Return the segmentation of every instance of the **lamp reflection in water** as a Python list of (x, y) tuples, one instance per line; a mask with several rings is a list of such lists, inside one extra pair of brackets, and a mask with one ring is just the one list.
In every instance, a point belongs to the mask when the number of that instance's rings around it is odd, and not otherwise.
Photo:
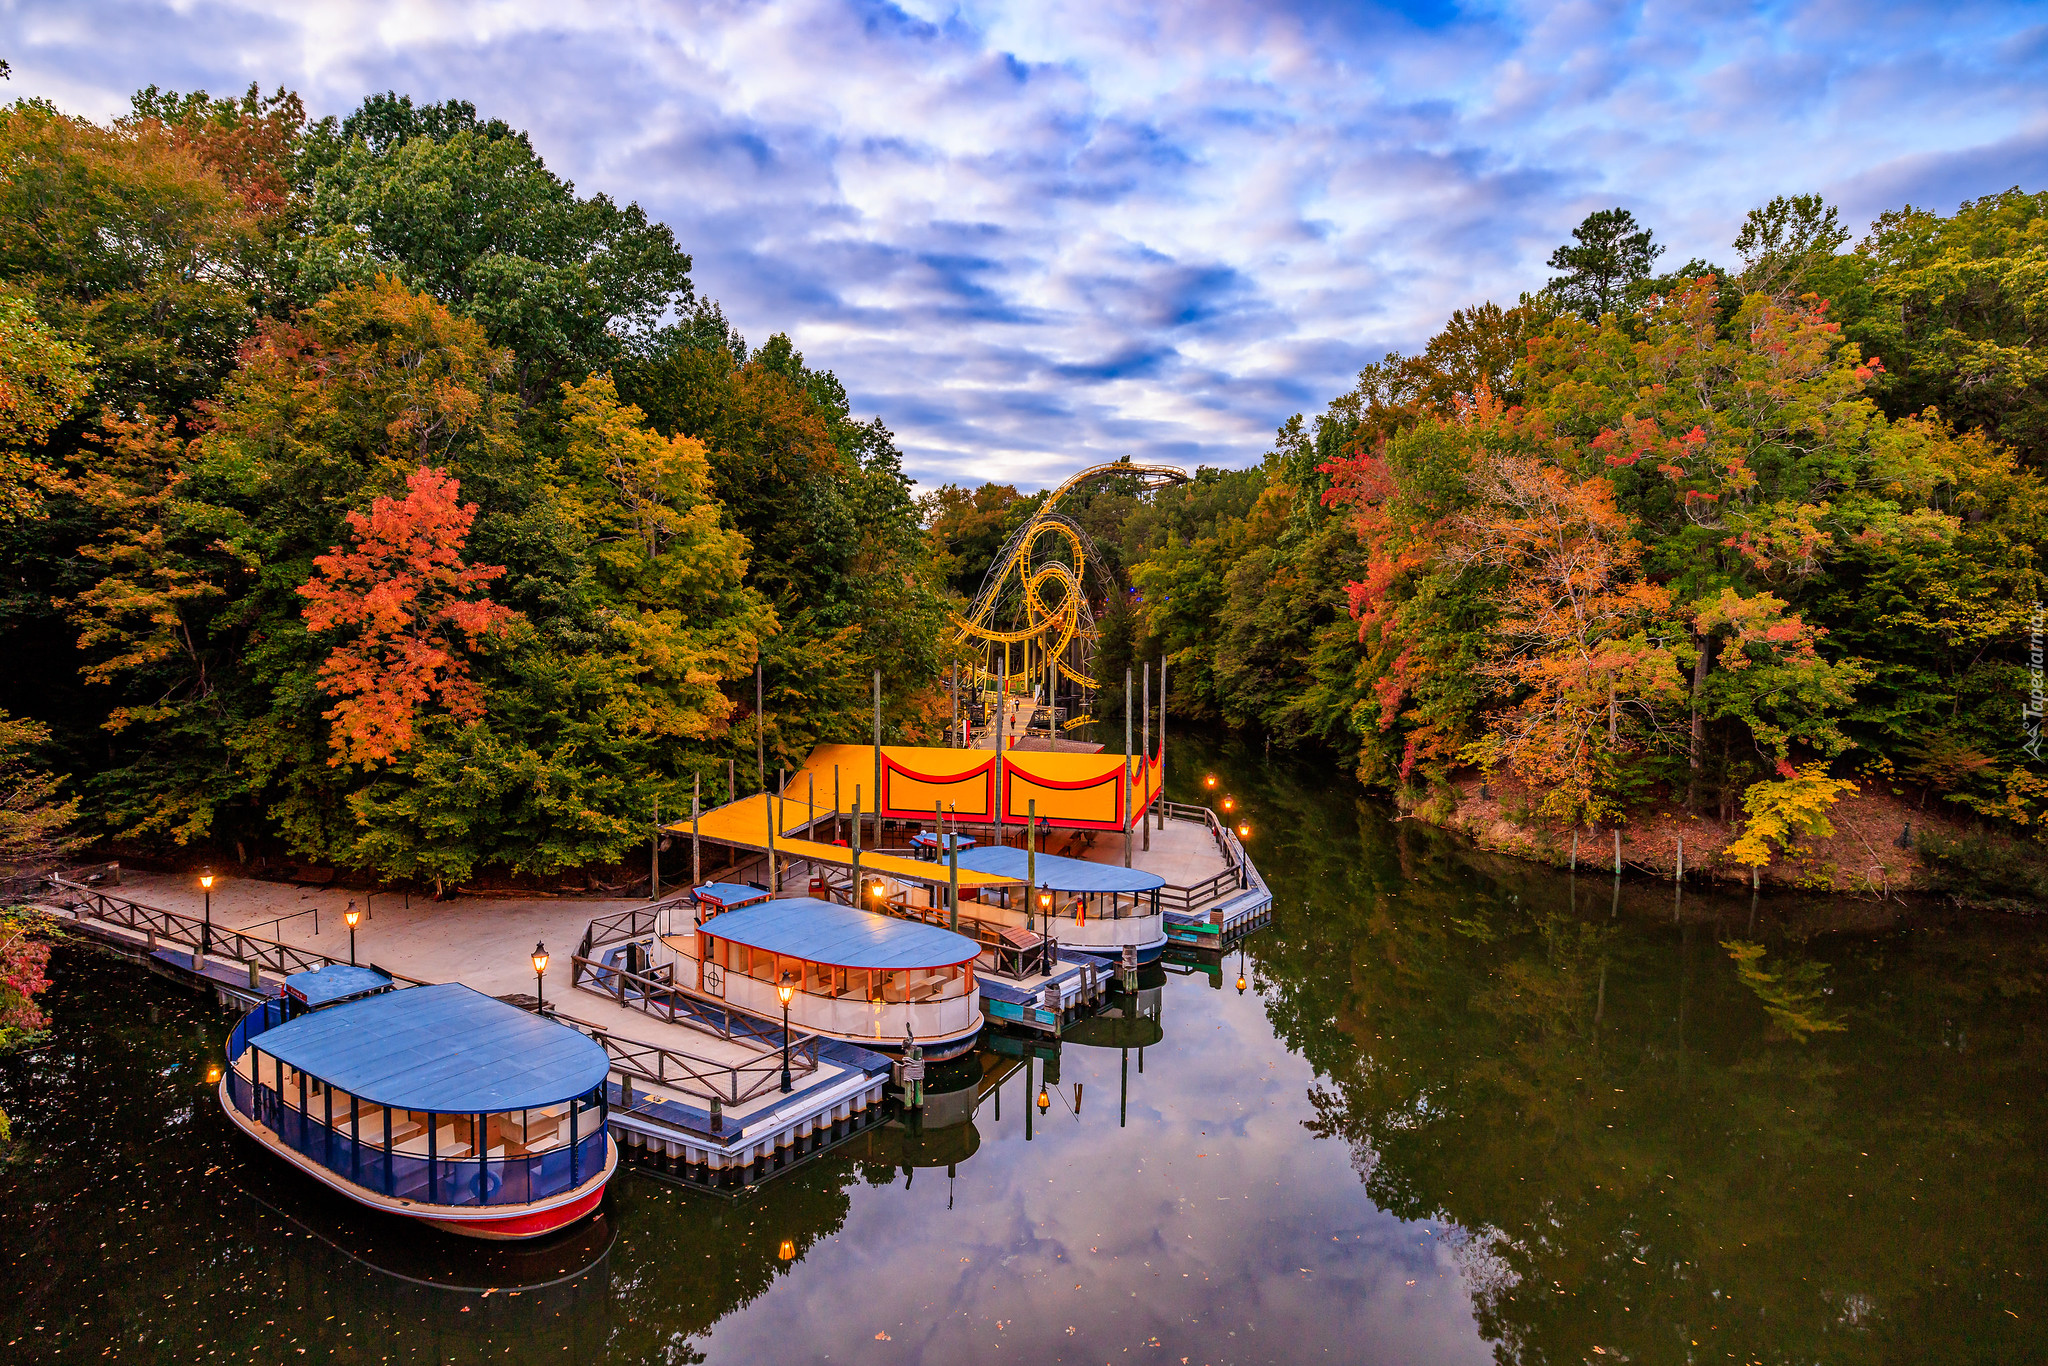
[(776, 990), (783, 1009), (783, 1050), (780, 1089), (781, 1093), (788, 1093), (793, 1089), (790, 1068), (790, 1042), (789, 1009), (794, 994), (793, 975), (785, 971)]
[(786, 1262), (794, 1260), (796, 1253), (794, 1242), (790, 1239), (782, 1239), (778, 1251), (778, 1259)]
[(1235, 983), (1238, 994), (1243, 995), (1247, 988), (1248, 984), (1245, 972), (1244, 951), (1240, 946), (1240, 970)]

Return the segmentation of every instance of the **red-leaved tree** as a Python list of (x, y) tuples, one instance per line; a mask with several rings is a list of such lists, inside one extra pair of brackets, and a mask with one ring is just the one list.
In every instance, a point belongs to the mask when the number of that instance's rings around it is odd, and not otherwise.
[(322, 715), (332, 723), (330, 764), (386, 762), (412, 745), (417, 711), (432, 698), (456, 719), (473, 720), (483, 715), (482, 696), (459, 649), (473, 649), (482, 639), (504, 634), (521, 615), (482, 596), (485, 586), (505, 572), (502, 566), (464, 565), (462, 555), (477, 505), (458, 503), (459, 483), (443, 470), (421, 467), (408, 476), (405, 498), (378, 497), (368, 513), (348, 514), (356, 545), (315, 558), (315, 576), (297, 591), (307, 599), (306, 620), (312, 631), (347, 630), (351, 637), (334, 647), (320, 669), (322, 689), (337, 702)]

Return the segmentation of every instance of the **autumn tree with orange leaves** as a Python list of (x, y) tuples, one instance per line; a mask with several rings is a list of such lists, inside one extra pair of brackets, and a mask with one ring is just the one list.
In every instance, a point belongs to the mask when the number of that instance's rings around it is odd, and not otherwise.
[(1643, 549), (1614, 505), (1611, 485), (1599, 475), (1584, 480), (1528, 457), (1487, 452), (1469, 480), (1475, 505), (1454, 517), (1443, 561), (1450, 567), (1496, 571), (1497, 637), (1480, 669), (1511, 704), (1495, 711), (1475, 752), (1485, 764), (1504, 763), (1534, 793), (1540, 814), (1570, 824), (1614, 815), (1613, 781), (1623, 758), (1654, 743), (1666, 726), (1665, 710), (1684, 696), (1673, 654), (1652, 631), (1671, 606), (1668, 591), (1639, 577)]
[(315, 576), (297, 590), (307, 601), (306, 620), (310, 630), (343, 634), (319, 668), (321, 687), (336, 703), (321, 715), (332, 723), (330, 765), (386, 762), (413, 745), (418, 711), (433, 701), (458, 722), (477, 720), (483, 712), (482, 691), (471, 677), (467, 654), (508, 632), (520, 615), (483, 597), (489, 583), (505, 574), (502, 565), (465, 565), (461, 559), (477, 505), (458, 503), (459, 483), (443, 470), (421, 467), (408, 476), (405, 498), (378, 496), (367, 513), (348, 513), (355, 548), (337, 547), (314, 560)]

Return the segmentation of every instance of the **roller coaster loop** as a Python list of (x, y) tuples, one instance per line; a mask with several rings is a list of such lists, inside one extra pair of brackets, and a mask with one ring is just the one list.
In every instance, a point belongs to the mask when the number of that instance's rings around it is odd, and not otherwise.
[[(1092, 466), (1071, 477), (1047, 496), (1031, 518), (1017, 528), (1001, 548), (968, 610), (954, 617), (956, 639), (1000, 648), (1007, 659), (1013, 646), (1023, 645), (1026, 667), (1017, 676), (1032, 677), (1049, 666), (1087, 694), (1100, 685), (1090, 672), (1098, 632), (1085, 581), (1092, 569), (1104, 599), (1117, 590), (1104, 571), (1102, 559), (1083, 527), (1057, 509), (1061, 499), (1086, 482), (1108, 479), (1131, 480), (1146, 492), (1188, 481), (1189, 476), (1175, 467), (1122, 462)], [(978, 684), (993, 685), (997, 671), (983, 666), (976, 671)]]

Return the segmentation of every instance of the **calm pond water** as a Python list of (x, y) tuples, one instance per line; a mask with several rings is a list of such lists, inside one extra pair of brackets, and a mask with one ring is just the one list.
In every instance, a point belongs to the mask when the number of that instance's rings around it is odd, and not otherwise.
[(558, 1244), (506, 1252), (380, 1223), (327, 1196), (234, 1137), (205, 1083), (228, 1021), (184, 988), (80, 947), (59, 952), (49, 1043), (0, 1063), (0, 1099), (18, 1139), (0, 1178), (0, 1347), (9, 1361), (1021, 1362), (2035, 1362), (2047, 1354), (2048, 927), (1853, 902), (1751, 900), (1525, 868), (1388, 816), (1337, 772), (1190, 736), (1179, 742), (1173, 796), (1193, 801), (1204, 770), (1242, 801), (1277, 902), (1273, 926), (1226, 963), (1152, 975), (1125, 1020), (1099, 1023), (1048, 1061), (990, 1052), (945, 1085), (1000, 1084), (965, 1126), (874, 1129), (812, 1164), (733, 1200), (622, 1172), (601, 1217)]

